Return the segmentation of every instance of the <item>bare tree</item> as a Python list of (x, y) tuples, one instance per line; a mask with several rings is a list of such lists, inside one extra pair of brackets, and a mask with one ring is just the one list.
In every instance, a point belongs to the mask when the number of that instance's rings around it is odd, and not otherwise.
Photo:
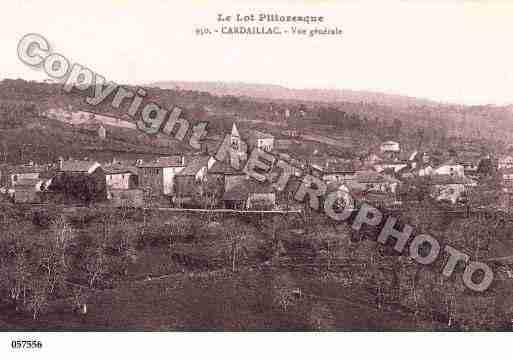
[(48, 288), (50, 294), (53, 294), (57, 285), (62, 283), (65, 279), (69, 270), (69, 265), (67, 255), (67, 251), (75, 236), (74, 230), (64, 217), (62, 215), (52, 222), (50, 229), (50, 235), (47, 242), (45, 241), (41, 252), (40, 265), (45, 269), (49, 287)]
[(31, 277), (31, 273), (28, 260), (24, 251), (20, 251), (16, 253), (15, 264), (13, 276), (14, 281), (11, 290), (11, 297), (17, 304), (17, 309), (19, 304), (21, 300), (22, 307), (26, 304), (27, 298), (27, 292), (29, 284), (29, 281)]
[(229, 222), (226, 226), (228, 235), (232, 242), (231, 249), (231, 261), (232, 271), (235, 272), (236, 270), (237, 263), (241, 254), (245, 248), (243, 244), (246, 239), (248, 238), (248, 234), (245, 228), (238, 223), (234, 222)]
[(146, 205), (143, 208), (143, 225), (141, 231), (141, 238), (145, 239), (144, 238), (146, 232), (149, 214), (148, 212), (151, 210), (153, 204), (152, 201), (152, 195), (153, 197), (152, 188), (148, 186), (144, 188), (144, 193)]
[[(170, 235), (181, 240), (192, 233), (192, 224), (190, 219), (186, 216), (176, 216), (170, 223)], [(170, 244), (173, 244), (173, 239), (170, 239)]]
[(34, 321), (36, 320), (40, 314), (48, 304), (49, 295), (48, 290), (47, 284), (48, 280), (40, 280), (38, 277), (30, 281), (30, 295), (29, 299), (26, 304), (27, 309), (32, 313)]
[(90, 288), (93, 288), (96, 283), (102, 276), (106, 271), (106, 258), (103, 246), (99, 246), (91, 253), (87, 259), (86, 266), (86, 270), (88, 274), (88, 283)]

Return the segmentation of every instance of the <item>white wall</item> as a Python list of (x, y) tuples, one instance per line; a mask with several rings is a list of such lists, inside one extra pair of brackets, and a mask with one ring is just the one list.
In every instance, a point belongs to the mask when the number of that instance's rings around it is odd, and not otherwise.
[(11, 177), (11, 182), (14, 187), (20, 179), (39, 179), (39, 173), (23, 173), (21, 174), (12, 174)]
[(444, 175), (464, 176), (464, 169), (462, 165), (445, 165), (438, 168), (434, 171), (435, 174)]
[(123, 174), (107, 174), (106, 177), (106, 181), (107, 187), (114, 189), (129, 189), (129, 183), (131, 174), (125, 173)]
[(186, 167), (169, 167), (167, 168), (163, 168), (163, 183), (164, 191), (163, 189), (164, 194), (171, 195), (169, 194), (174, 194), (174, 176)]

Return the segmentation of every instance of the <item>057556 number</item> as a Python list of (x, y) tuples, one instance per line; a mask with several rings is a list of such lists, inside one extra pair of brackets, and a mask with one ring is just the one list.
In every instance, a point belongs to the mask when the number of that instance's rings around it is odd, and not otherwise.
[(14, 349), (41, 349), (42, 347), (42, 342), (39, 340), (12, 340), (11, 343), (11, 347)]

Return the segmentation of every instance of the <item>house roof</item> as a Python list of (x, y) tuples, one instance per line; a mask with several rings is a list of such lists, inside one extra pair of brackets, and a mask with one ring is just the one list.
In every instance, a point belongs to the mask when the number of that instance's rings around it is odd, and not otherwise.
[(112, 165), (107, 165), (103, 167), (104, 170), (106, 174), (122, 174), (126, 173), (137, 174), (137, 168), (132, 166), (128, 166), (120, 164), (110, 164)]
[(450, 158), (450, 159), (444, 162), (439, 166), (437, 167), (451, 166), (461, 165), (458, 161), (458, 160), (454, 158)]
[(94, 172), (97, 168), (101, 167), (99, 163), (94, 161), (82, 161), (74, 160), (72, 161), (65, 161), (63, 162), (60, 170), (63, 172), (85, 172), (90, 173)]
[(370, 153), (365, 153), (360, 156), (363, 160), (368, 161), (372, 160), (373, 161), (378, 161), (382, 160), (382, 158), (376, 154), (372, 152), (368, 152)]
[(328, 173), (353, 173), (356, 171), (356, 167), (358, 167), (352, 162), (330, 162), (323, 171), (325, 174)]
[(160, 168), (177, 167), (181, 167), (185, 166), (183, 165), (184, 159), (183, 161), (183, 156), (179, 155), (175, 155), (173, 156), (161, 157), (157, 158), (152, 161), (148, 162), (144, 162), (138, 165), (138, 167), (143, 168)]
[(56, 176), (57, 172), (57, 170), (55, 169), (48, 169), (50, 170), (45, 170), (47, 171), (40, 172), (39, 177), (40, 179), (47, 180), (51, 179)]
[(477, 164), (480, 160), (482, 156), (473, 154), (465, 153), (461, 153), (463, 154), (458, 154), (456, 161), (459, 164)]
[(15, 188), (22, 187), (34, 187), (34, 188), (43, 182), (43, 180), (39, 179), (19, 179), (16, 183)]
[(358, 182), (354, 180), (347, 180), (343, 181), (339, 181), (331, 182), (327, 184), (327, 193), (336, 191), (349, 192), (349, 193), (365, 191), (366, 190), (365, 186)]
[(392, 141), (386, 141), (381, 144), (383, 145), (398, 145), (399, 143), (400, 142)]
[(230, 164), (226, 160), (224, 161), (216, 161), (209, 171), (209, 173), (214, 174), (238, 174), (243, 172), (234, 168), (230, 166)]
[(204, 148), (209, 155), (214, 156), (215, 156), (217, 152), (219, 149), (221, 142), (221, 140), (212, 138), (206, 138), (201, 141), (202, 146), (204, 146)]
[(441, 175), (432, 175), (430, 179), (432, 184), (438, 185), (459, 184), (463, 184), (470, 185), (476, 183), (470, 179), (466, 177), (461, 176)]
[(274, 193), (273, 189), (269, 183), (261, 183), (253, 179), (248, 179), (244, 177), (240, 176), (235, 179), (230, 185), (227, 183), (225, 188), (225, 192), (223, 196), (223, 200), (245, 200), (251, 194), (261, 194)]
[(382, 183), (386, 182), (393, 183), (399, 183), (401, 182), (397, 179), (389, 175), (372, 171), (364, 170), (366, 171), (360, 171), (356, 172), (356, 181), (357, 181), (361, 183)]
[(280, 148), (286, 148), (292, 146), (294, 143), (294, 141), (289, 139), (278, 139), (277, 141), (276, 139), (275, 147)]
[(40, 173), (46, 171), (46, 170), (43, 166), (33, 165), (34, 166), (26, 165), (22, 165), (20, 166), (16, 166), (11, 168), (10, 172), (14, 174), (21, 174), (36, 173)]
[(373, 191), (369, 191), (364, 193), (362, 198), (366, 201), (371, 202), (369, 203), (391, 204), (395, 202), (395, 198), (393, 194)]
[(180, 176), (194, 176), (203, 168), (209, 167), (208, 166), (209, 159), (210, 157), (208, 156), (201, 156), (192, 158), (191, 159), (188, 165), (181, 171), (176, 175)]
[(384, 160), (377, 161), (376, 164), (379, 165), (406, 165), (409, 163), (408, 160), (398, 159), (382, 159)]
[(270, 135), (271, 134), (266, 133), (256, 130), (252, 130), (251, 132), (251, 136), (256, 139), (274, 139), (274, 136)]

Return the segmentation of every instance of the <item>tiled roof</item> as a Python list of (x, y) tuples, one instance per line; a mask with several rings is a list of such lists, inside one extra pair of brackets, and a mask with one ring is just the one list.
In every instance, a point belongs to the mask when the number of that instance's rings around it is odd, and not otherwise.
[(120, 164), (110, 164), (112, 165), (107, 165), (103, 167), (104, 170), (106, 174), (117, 174), (128, 173), (137, 174), (137, 168), (132, 166), (128, 166)]
[(275, 137), (271, 135), (267, 133), (266, 133), (256, 130), (252, 130), (251, 132), (251, 136), (256, 139), (272, 139)]
[(249, 194), (258, 193), (273, 193), (274, 191), (269, 183), (261, 183), (253, 179), (242, 176), (228, 177), (225, 186), (225, 191), (223, 199), (228, 200), (243, 200), (247, 198)]
[(398, 145), (399, 143), (400, 142), (392, 141), (386, 141), (381, 144), (383, 145)]
[(213, 165), (209, 171), (209, 173), (214, 174), (235, 174), (242, 173), (242, 171), (234, 168), (230, 166), (231, 165), (227, 162), (230, 160), (226, 159), (225, 161), (218, 161)]
[(174, 155), (176, 156), (161, 157), (149, 162), (142, 162), (144, 163), (138, 165), (138, 167), (142, 167), (145, 168), (150, 167), (157, 168), (178, 167), (182, 167), (183, 165), (183, 157), (180, 155)]
[(19, 174), (36, 173), (40, 173), (46, 171), (45, 167), (35, 165), (33, 166), (26, 165), (22, 165), (20, 166), (16, 166), (12, 168), (10, 172), (12, 173)]
[(439, 167), (448, 166), (453, 166), (460, 165), (456, 159), (454, 158), (450, 158), (450, 159), (442, 163)]
[(35, 187), (44, 181), (40, 179), (20, 179), (16, 182), (16, 186), (14, 187)]
[(470, 179), (466, 177), (461, 176), (441, 175), (432, 175), (430, 179), (432, 184), (438, 185), (455, 184), (465, 184), (469, 185), (475, 183), (475, 182)]
[(395, 159), (382, 159), (384, 160), (377, 161), (376, 164), (381, 165), (405, 165), (409, 163), (407, 160)]
[(329, 163), (329, 165), (324, 169), (324, 173), (340, 173), (355, 172), (357, 166), (353, 163), (336, 162), (334, 163)]
[(62, 164), (61, 171), (66, 172), (89, 172), (89, 173), (93, 171), (98, 167), (100, 167), (99, 163), (94, 161), (80, 161), (76, 160), (78, 161), (64, 161)]
[(180, 176), (194, 176), (203, 168), (208, 166), (209, 156), (201, 156), (199, 157), (195, 157), (191, 159), (189, 164), (181, 171), (176, 175)]
[(360, 182), (361, 183), (382, 183), (384, 182), (399, 183), (400, 181), (393, 177), (389, 175), (384, 174), (373, 171), (358, 171), (356, 174), (356, 181)]

